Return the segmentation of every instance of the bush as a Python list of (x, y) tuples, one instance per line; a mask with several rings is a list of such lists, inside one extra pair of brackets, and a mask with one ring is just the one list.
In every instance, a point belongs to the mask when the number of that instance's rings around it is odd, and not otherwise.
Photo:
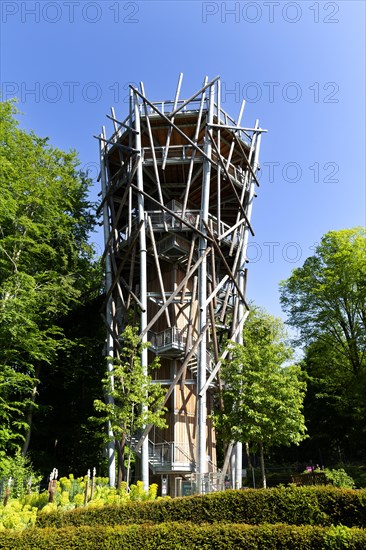
[(37, 509), (27, 504), (23, 505), (17, 500), (8, 500), (7, 506), (0, 505), (0, 531), (7, 529), (11, 529), (16, 531), (20, 531), (28, 527), (34, 526), (36, 522)]
[[(0, 504), (0, 529), (8, 529), (21, 530), (35, 525), (37, 514), (41, 509), (43, 517), (53, 517), (56, 512), (62, 513), (77, 508), (84, 508), (86, 482), (83, 477), (76, 480), (69, 478), (61, 478), (57, 485), (57, 490), (54, 502), (48, 503), (48, 492), (24, 494), (17, 499), (9, 499), (7, 505)], [(95, 510), (99, 509), (107, 505), (112, 505), (116, 507), (120, 507), (130, 501), (151, 501), (156, 499), (157, 491), (157, 484), (152, 484), (146, 492), (141, 481), (135, 485), (131, 485), (131, 491), (127, 492), (127, 485), (123, 484), (119, 490), (105, 486), (105, 480), (95, 487), (93, 499), (87, 502), (86, 507)], [(88, 498), (91, 498), (91, 487), (89, 487)]]
[[(76, 479), (75, 480), (71, 474), (68, 478), (64, 477), (57, 481), (54, 502), (48, 504), (48, 492), (24, 494), (24, 490), (19, 491), (19, 502), (20, 506), (28, 505), (46, 513), (54, 512), (58, 510), (63, 512), (77, 508), (84, 507), (87, 476)], [(92, 493), (92, 480), (89, 480), (87, 500), (86, 507), (98, 508), (108, 505), (123, 505), (130, 501), (152, 501), (156, 499), (158, 486), (155, 483), (150, 486), (148, 491), (144, 491), (144, 486), (142, 481), (138, 481), (136, 485), (131, 485), (129, 492), (126, 483), (122, 483), (120, 489), (116, 490), (115, 488), (108, 485), (108, 478), (95, 478), (94, 483), (93, 499), (91, 501)], [(23, 485), (16, 484), (15, 487), (23, 487)]]
[(56, 527), (90, 525), (118, 525), (135, 523), (139, 524), (147, 522), (158, 523), (169, 521), (204, 523), (222, 522), (255, 524), (266, 523), (285, 523), (295, 525), (305, 524), (330, 526), (332, 524), (342, 524), (346, 526), (364, 527), (366, 523), (366, 491), (339, 489), (329, 486), (301, 487), (292, 486), (256, 490), (227, 491), (200, 496), (184, 497), (173, 499), (162, 499), (155, 502), (130, 502), (123, 506), (105, 506), (97, 510), (90, 508), (84, 508), (63, 513), (38, 514), (37, 523), (39, 527)]
[(21, 503), (24, 504), (29, 505), (38, 509), (39, 510), (43, 508), (47, 505), (48, 501), (48, 493), (49, 492), (45, 491), (41, 493), (31, 493), (26, 495), (21, 499)]
[(364, 530), (344, 527), (338, 528), (327, 528), (315, 526), (292, 526), (280, 524), (265, 524), (257, 526), (239, 524), (222, 524), (166, 523), (159, 525), (142, 525), (107, 527), (70, 527), (59, 529), (52, 528), (44, 529), (30, 529), (26, 533), (0, 532), (0, 547), (10, 550), (21, 550), (28, 549), (47, 550), (84, 548), (107, 549), (120, 548), (126, 550), (140, 548), (147, 550), (182, 550), (191, 549), (210, 550), (223, 550), (245, 548), (249, 550), (271, 548), (306, 550), (315, 550), (331, 548), (348, 548), (352, 550), (360, 550), (366, 548), (366, 534)]
[(42, 478), (42, 476), (33, 471), (33, 467), (29, 459), (25, 457), (18, 451), (13, 458), (3, 458), (0, 463), (0, 484), (3, 488), (4, 493), (4, 487), (7, 486), (9, 478), (13, 479), (10, 486), (11, 490), (9, 495), (14, 498), (18, 498), (30, 491), (31, 487), (38, 484)]
[(355, 488), (355, 483), (351, 476), (348, 475), (343, 468), (339, 469), (325, 469), (324, 472), (327, 479), (330, 482), (336, 487), (343, 488)]
[[(355, 483), (351, 476), (342, 468), (334, 469), (327, 468), (323, 470), (318, 469), (312, 470), (307, 470), (298, 476), (297, 477), (302, 479), (302, 485), (327, 484), (329, 483), (336, 487), (343, 488), (355, 488)], [(310, 483), (305, 483), (307, 479)]]

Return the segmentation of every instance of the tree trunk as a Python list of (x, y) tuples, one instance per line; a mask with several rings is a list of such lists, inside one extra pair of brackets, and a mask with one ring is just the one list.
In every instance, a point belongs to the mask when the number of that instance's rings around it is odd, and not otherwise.
[(224, 412), (224, 403), (223, 396), (222, 381), (220, 373), (220, 371), (218, 371), (217, 376), (218, 382), (218, 386), (219, 404), (219, 410), (222, 412)]
[(232, 442), (230, 442), (226, 449), (224, 463), (223, 468), (221, 473), (224, 479), (226, 477), (228, 469), (230, 463), (230, 459), (234, 443)]
[(27, 454), (31, 438), (32, 424), (33, 419), (34, 405), (38, 391), (39, 376), (41, 368), (38, 364), (35, 370), (34, 378), (35, 376), (35, 382), (34, 386), (32, 390), (31, 399), (31, 403), (29, 406), (27, 414), (26, 421), (28, 425), (28, 428), (25, 435), (25, 440), (22, 449), (22, 455), (24, 456)]
[(259, 444), (260, 454), (260, 461), (262, 480), (262, 484), (263, 488), (267, 488), (266, 479), (265, 467), (264, 458), (264, 454), (263, 443), (261, 443)]
[(117, 454), (118, 458), (118, 466), (117, 485), (117, 489), (119, 489), (121, 485), (121, 482), (125, 480), (126, 476), (125, 465), (124, 463), (125, 459), (125, 439), (124, 437), (120, 439), (122, 440), (116, 441)]
[(250, 455), (249, 444), (247, 441), (245, 444), (245, 451), (247, 459), (248, 469), (252, 468), (251, 460)]

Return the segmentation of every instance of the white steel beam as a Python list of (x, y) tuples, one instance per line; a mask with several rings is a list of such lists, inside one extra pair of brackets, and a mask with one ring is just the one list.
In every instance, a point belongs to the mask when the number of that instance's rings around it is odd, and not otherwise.
[[(105, 286), (106, 294), (109, 295), (106, 306), (106, 322), (108, 330), (106, 342), (107, 372), (110, 377), (112, 388), (113, 386), (113, 360), (114, 354), (113, 335), (112, 298), (110, 294), (110, 290), (112, 286), (112, 268), (111, 264), (110, 247), (106, 253), (105, 262)], [(108, 446), (108, 459), (109, 483), (111, 487), (115, 487), (116, 479), (115, 448), (114, 437), (110, 421), (107, 426), (109, 439)], [(101, 174), (102, 197), (105, 198), (107, 193), (107, 185), (106, 170), (104, 158), (105, 147), (100, 139), (99, 141)], [(106, 250), (108, 245), (110, 228), (108, 206), (106, 199), (103, 205), (103, 217), (104, 239)], [(112, 396), (108, 394), (107, 398), (108, 404), (113, 404), (114, 401)], [(103, 128), (103, 134), (105, 133)]]
[[(206, 473), (207, 469), (206, 433), (207, 429), (207, 411), (206, 392), (200, 393), (206, 383), (207, 357), (207, 341), (205, 335), (201, 341), (199, 349), (198, 373), (198, 378), (197, 385), (199, 394), (197, 408), (197, 433), (198, 437), (197, 452), (197, 466), (200, 479), (199, 486), (199, 490), (202, 491), (202, 475)], [(199, 272), (198, 294), (199, 312), (199, 334), (207, 324), (207, 308), (206, 304), (207, 296), (207, 260), (205, 258), (200, 267)], [(211, 168), (211, 162), (204, 160), (202, 187), (201, 204), (201, 230), (207, 235), (207, 227), (209, 210)], [(214, 107), (214, 97), (215, 87), (212, 85), (209, 92), (209, 107), (207, 117), (207, 121), (210, 125), (213, 121)], [(206, 129), (204, 149), (205, 156), (211, 160), (212, 142)], [(201, 257), (205, 252), (207, 248), (207, 238), (200, 236), (199, 241), (199, 256)]]
[[(140, 330), (142, 334), (142, 343), (147, 343), (147, 334), (143, 332), (147, 325), (147, 261), (146, 234), (144, 204), (144, 195), (139, 192), (137, 197), (138, 207), (138, 219), (141, 226), (139, 235), (140, 255), (140, 300), (141, 304), (140, 323)], [(144, 489), (148, 491), (149, 485), (149, 467), (148, 444), (147, 438), (143, 443), (141, 456), (142, 474), (142, 480), (144, 484)], [(135, 148), (141, 153), (141, 134), (140, 115), (137, 96), (135, 94), (134, 101), (135, 129), (139, 132), (135, 134)], [(143, 170), (141, 156), (140, 154), (137, 172), (137, 186), (139, 191), (143, 191)], [(144, 375), (147, 375), (148, 367), (148, 351), (146, 347), (141, 351), (141, 361)], [(146, 409), (146, 405), (142, 406)]]

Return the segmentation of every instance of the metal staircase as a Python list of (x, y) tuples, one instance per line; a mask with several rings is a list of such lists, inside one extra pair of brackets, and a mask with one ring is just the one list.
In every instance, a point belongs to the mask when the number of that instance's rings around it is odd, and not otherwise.
[[(187, 329), (179, 329), (176, 327), (170, 327), (156, 334), (151, 331), (148, 334), (148, 339), (150, 343), (150, 349), (160, 356), (173, 356), (176, 358), (184, 356), (186, 349), (187, 333)], [(197, 354), (194, 354), (188, 364), (188, 366), (194, 376), (197, 376)], [(211, 374), (214, 362), (213, 358), (209, 351), (207, 351), (206, 362), (208, 372)]]
[[(174, 442), (163, 441), (158, 443), (148, 440), (148, 448), (149, 466), (153, 474), (166, 473), (170, 473), (174, 471), (181, 471), (189, 473), (195, 471), (195, 462), (191, 452), (185, 449), (184, 445), (180, 445)], [(128, 438), (128, 442), (133, 453), (143, 432), (139, 432)], [(141, 448), (137, 453), (137, 455), (141, 456)]]

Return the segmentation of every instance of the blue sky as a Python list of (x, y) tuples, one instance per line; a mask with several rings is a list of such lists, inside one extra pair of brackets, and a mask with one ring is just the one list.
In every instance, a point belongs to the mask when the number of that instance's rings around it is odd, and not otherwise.
[[(283, 316), (279, 303), (278, 283), (289, 276), (294, 267), (301, 265), (325, 232), (365, 224), (365, 5), (364, 1), (308, 2), (135, 1), (2, 1), (1, 8), (1, 74), (3, 99), (18, 96), (22, 126), (50, 139), (55, 147), (78, 150), (82, 166), (95, 178), (98, 160), (98, 143), (92, 136), (99, 133), (102, 124), (112, 131), (105, 116), (114, 105), (118, 119), (127, 115), (128, 83), (144, 82), (146, 94), (152, 100), (173, 99), (179, 73), (184, 73), (181, 97), (188, 97), (201, 87), (205, 74), (210, 78), (222, 75), (222, 107), (236, 119), (242, 98), (247, 100), (242, 123), (250, 127), (257, 117), (268, 133), (263, 136), (261, 152), (261, 185), (253, 210), (252, 224), (256, 233), (248, 249), (249, 267), (248, 297), (273, 314)], [(97, 248), (101, 249), (102, 235), (94, 235)], [(91, 198), (96, 201), (99, 188), (95, 183)]]

